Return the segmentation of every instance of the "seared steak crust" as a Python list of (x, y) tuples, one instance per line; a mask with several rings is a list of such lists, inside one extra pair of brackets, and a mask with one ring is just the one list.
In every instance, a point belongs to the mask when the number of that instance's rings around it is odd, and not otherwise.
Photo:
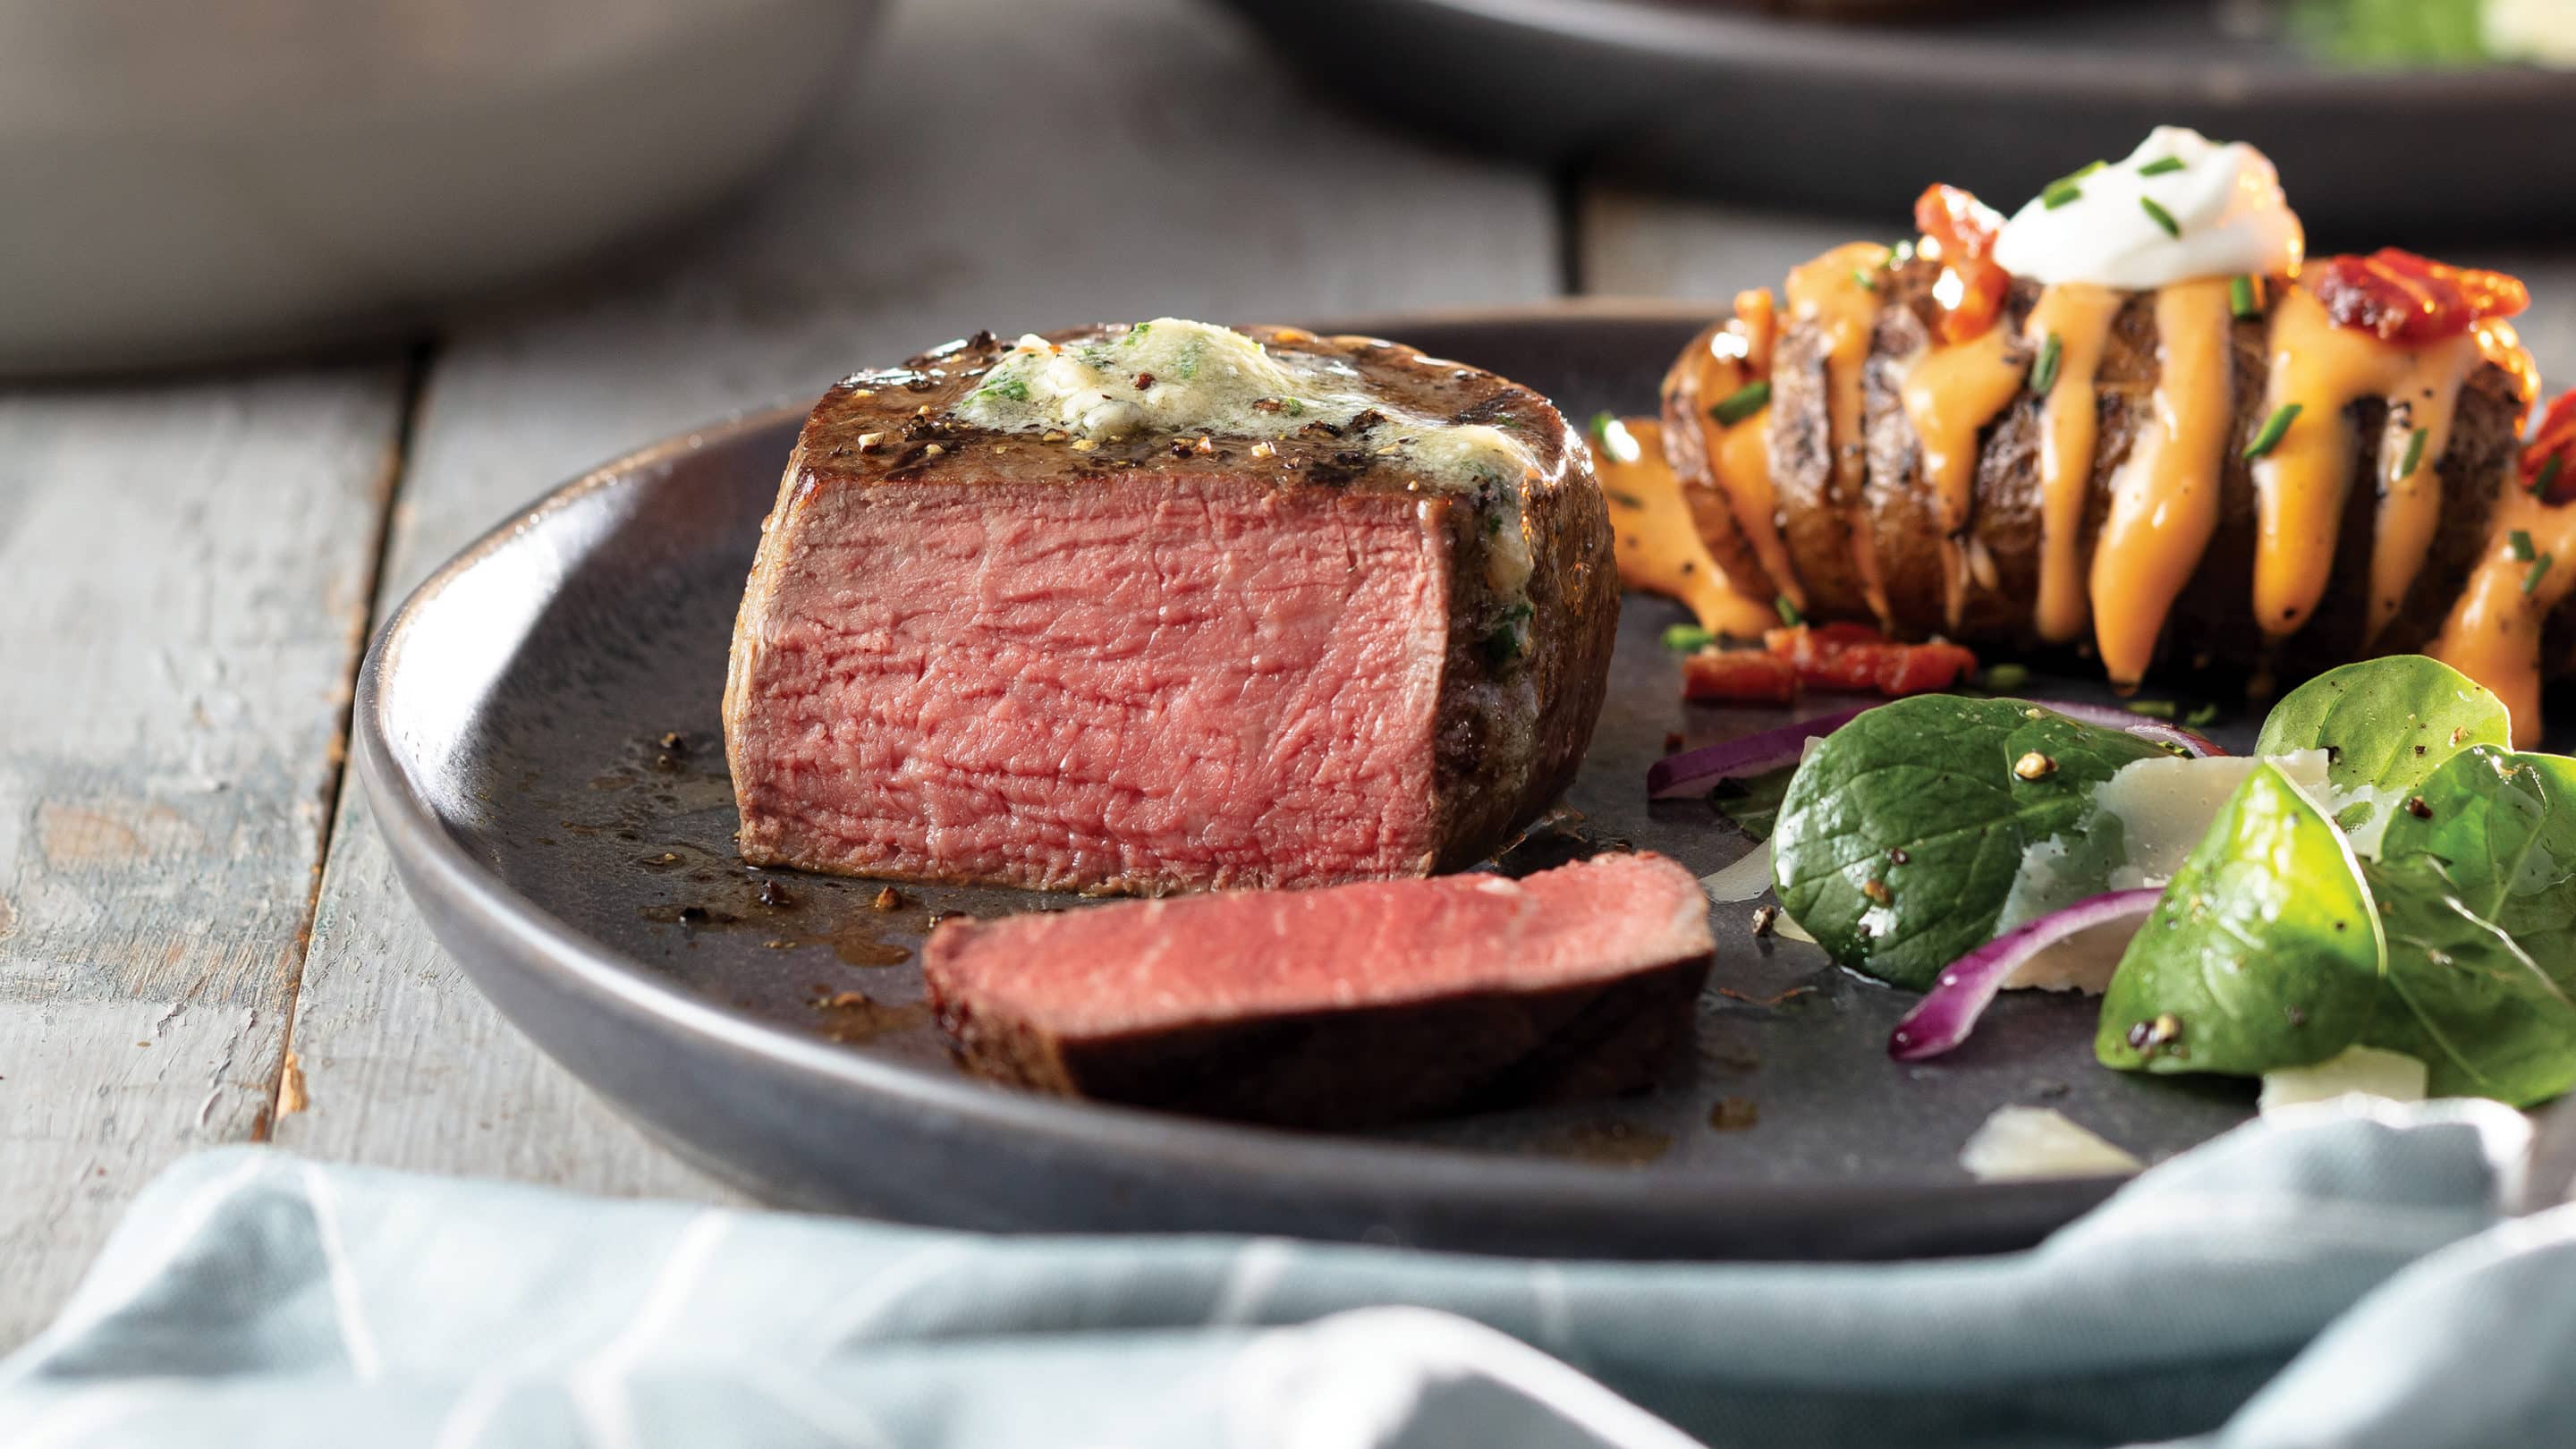
[[(1353, 874), (1416, 873), (1466, 866), (1491, 854), (1564, 791), (1585, 749), (1603, 699), (1619, 601), (1607, 514), (1585, 447), (1547, 400), (1515, 383), (1381, 340), (1257, 326), (1241, 329), (1278, 355), (1324, 358), (1351, 369), (1393, 412), (1504, 430), (1537, 460), (1515, 507), (1492, 484), (1453, 490), (1372, 443), (1369, 414), (1341, 427), (1316, 422), (1284, 439), (1142, 435), (1102, 442), (974, 427), (952, 413), (1008, 347), (989, 333), (843, 380), (818, 402), (789, 461), (739, 615), (724, 710), (746, 860), (842, 873), (1134, 892), (1230, 885), (1312, 884)], [(869, 581), (813, 578), (815, 546), (872, 526), (848, 516), (852, 504), (883, 505), (1030, 489), (1169, 489), (1175, 499), (1234, 498), (1251, 511), (1416, 529), (1434, 541), (1446, 590), (1446, 640), (1432, 728), (1428, 839), (1397, 869), (1320, 867), (1299, 858), (1294, 821), (1280, 822), (1276, 860), (956, 867), (920, 850), (890, 850), (840, 837), (818, 820), (813, 769), (780, 757), (773, 642), (866, 591)], [(1507, 528), (1520, 532), (1532, 561), (1527, 583), (1514, 590), (1489, 566)], [(1086, 327), (1050, 338), (1073, 346), (1115, 337), (1116, 329)]]

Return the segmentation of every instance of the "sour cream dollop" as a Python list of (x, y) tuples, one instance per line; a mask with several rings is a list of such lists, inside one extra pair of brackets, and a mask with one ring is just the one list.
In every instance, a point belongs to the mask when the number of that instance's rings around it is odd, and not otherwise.
[[(2303, 225), (2288, 207), (2272, 162), (2250, 144), (2217, 144), (2188, 128), (2158, 127), (2126, 159), (2058, 184), (2023, 206), (2002, 230), (1991, 255), (2007, 272), (2045, 284), (2084, 283), (2141, 291), (2197, 279), (2242, 275), (2275, 276), (2294, 274), (2304, 255)], [(2170, 232), (2156, 210), (2173, 223)]]

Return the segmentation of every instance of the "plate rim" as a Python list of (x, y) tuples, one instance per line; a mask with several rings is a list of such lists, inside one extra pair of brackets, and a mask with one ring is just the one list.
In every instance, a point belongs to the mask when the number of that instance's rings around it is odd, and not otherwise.
[(2091, 53), (1987, 34), (1962, 34), (1938, 22), (1895, 25), (1796, 19), (1667, 0), (1410, 0), (1415, 6), (1459, 18), (1656, 58), (1724, 68), (1809, 70), (1929, 92), (1989, 93), (1995, 75), (1953, 77), (1945, 63), (1961, 60), (2011, 68), (2010, 84), (2056, 98), (2098, 99), (2106, 89), (2130, 99), (2238, 106), (2259, 100), (2477, 102), (2483, 106), (2576, 96), (2576, 72), (2505, 62), (2460, 67), (2336, 68), (2249, 46), (2243, 58), (2198, 62), (2139, 52)]
[[(1649, 1196), (1659, 1212), (1769, 1210), (1800, 1204), (1827, 1210), (1973, 1205), (2033, 1224), (2060, 1225), (2113, 1193), (2128, 1175), (1979, 1182), (1915, 1175), (1783, 1183), (1704, 1174), (1657, 1178), (1628, 1167), (1477, 1151), (1443, 1144), (1304, 1132), (1033, 1093), (880, 1059), (694, 991), (581, 931), (511, 886), (448, 832), (437, 807), (413, 779), (396, 744), (385, 688), (411, 631), (459, 578), (596, 494), (634, 485), (683, 457), (799, 423), (810, 402), (739, 411), (649, 443), (586, 471), (503, 518), (419, 581), (380, 626), (363, 660), (353, 699), (354, 762), (373, 817), (407, 889), (434, 924), (443, 907), (520, 950), (468, 952), (442, 936), (441, 946), (506, 1020), (624, 1117), (639, 1114), (569, 1063), (483, 983), (484, 971), (531, 969), (592, 1008), (640, 1019), (731, 1056), (743, 1055), (981, 1133), (1013, 1135), (1059, 1148), (1103, 1152), (1165, 1170), (1216, 1171), (1282, 1191), (1363, 1173), (1390, 1196), (1419, 1206), (1482, 1205), (1501, 1198), (1544, 1211), (1632, 1211)], [(1711, 314), (1701, 302), (1617, 299), (1448, 309), (1316, 325), (1312, 329), (1564, 325), (1611, 321), (1695, 322)]]

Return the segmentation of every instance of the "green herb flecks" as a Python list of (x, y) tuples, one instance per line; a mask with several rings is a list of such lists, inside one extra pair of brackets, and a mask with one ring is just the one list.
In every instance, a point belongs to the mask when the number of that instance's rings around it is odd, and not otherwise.
[(1149, 332), (1152, 324), (1146, 322), (1132, 325), (1121, 338), (1121, 345), (1133, 345), (1141, 341)]
[[(1597, 448), (1614, 462), (1627, 465), (1637, 462), (1642, 456), (1641, 446), (1619, 418), (1605, 410), (1595, 414), (1591, 422), (1590, 431)], [(1631, 506), (1641, 506), (1631, 500)]]
[(2044, 339), (2031, 375), (2029, 387), (2034, 394), (2044, 396), (2051, 392), (2059, 374), (2062, 358), (2062, 337), (2055, 331), (2050, 331)]
[(2538, 556), (2531, 536), (2527, 530), (2515, 529), (2510, 531), (2508, 538), (2509, 547), (2513, 558), (2518, 561), (2527, 563), (2532, 561)]
[(1717, 636), (1707, 629), (1691, 624), (1676, 624), (1666, 628), (1661, 637), (1664, 648), (1675, 653), (1694, 653), (1715, 643)]
[(2249, 320), (2261, 318), (2263, 307), (2255, 279), (2249, 275), (2239, 275), (2232, 279), (2230, 285), (2230, 306), (2232, 315), (2237, 318)]
[(1486, 634), (1480, 644), (1484, 659), (1490, 671), (1501, 672), (1520, 657), (1526, 645), (1525, 626), (1534, 611), (1527, 602), (1520, 602), (1507, 609), (1498, 624)]
[(2180, 239), (2181, 226), (2171, 212), (2152, 198), (2139, 197), (2140, 206), (2155, 224), (2171, 238)]
[(2553, 566), (2554, 556), (2545, 552), (2533, 563), (2523, 579), (2521, 587), (2525, 595), (2532, 595)]
[(1804, 624), (1805, 620), (1803, 614), (1791, 598), (1785, 594), (1775, 595), (1774, 604), (1775, 613), (1786, 627), (1795, 628)]
[(1879, 289), (1879, 283), (1874, 273), (1864, 269), (1856, 268), (1850, 273), (1854, 284), (1866, 291), (1876, 293)]
[(2081, 197), (2080, 183), (2107, 168), (2107, 162), (2096, 160), (2048, 184), (2041, 192), (2043, 206), (2051, 210), (2058, 209)]
[(2402, 479), (2413, 476), (2422, 463), (2429, 438), (2429, 429), (2417, 428), (2412, 431), (2398, 470), (2398, 477)]
[(1708, 408), (1710, 417), (1723, 427), (1734, 427), (1756, 414), (1769, 404), (1772, 390), (1769, 380), (1756, 380), (1745, 384)]
[(2179, 157), (2166, 157), (2147, 163), (2140, 168), (2139, 175), (2143, 177), (2153, 177), (2181, 171), (2185, 169), (2187, 163)]
[(2531, 491), (2536, 496), (2546, 498), (2562, 473), (2567, 454), (2559, 453), (2548, 457), (2535, 479)]
[(2303, 404), (2291, 403), (2276, 408), (2267, 418), (2253, 439), (2244, 449), (2241, 456), (2249, 462), (2267, 456), (2277, 447), (2303, 410)]
[(997, 397), (1016, 402), (1026, 402), (1030, 395), (1028, 385), (1021, 377), (1005, 374), (991, 376), (977, 391), (976, 397)]

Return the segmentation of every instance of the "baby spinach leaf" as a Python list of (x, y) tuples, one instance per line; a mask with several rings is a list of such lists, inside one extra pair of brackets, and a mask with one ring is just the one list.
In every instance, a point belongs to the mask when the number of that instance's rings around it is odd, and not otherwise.
[(2463, 906), (2500, 927), (2564, 989), (2576, 991), (2576, 761), (2556, 755), (2513, 753), (2479, 745), (2452, 757), (2423, 782), (2409, 800), (2421, 802), (2420, 812), (2412, 805), (2392, 815), (2380, 845), (2381, 859), (2394, 862), (2416, 853), (2439, 859)]
[(1990, 937), (2028, 848), (2073, 828), (2094, 790), (2125, 764), (2161, 753), (2160, 747), (2135, 735), (2076, 722), (2023, 701), (1925, 695), (1870, 709), (1823, 740), (1800, 765), (1782, 802), (1773, 836), (1775, 883), (1785, 910), (1842, 964), (1896, 984), (1927, 988), (1942, 969)]
[(2256, 766), (2184, 864), (2122, 957), (2104, 1000), (2095, 1043), (2097, 1058), (2108, 1066), (2162, 1073), (2209, 1072), (2246, 1075), (2322, 1061), (2358, 1041), (2373, 1018), (2384, 951), (2375, 914), (2348, 841), (2277, 767)]
[(2383, 925), (2387, 951), (2383, 997), (2362, 1044), (2406, 1053), (2426, 1062), (2433, 1096), (2488, 1096), (2518, 1107), (2549, 1100), (2576, 1086), (2576, 1005), (2509, 935), (2465, 906), (2438, 864), (2428, 855), (2416, 855), (2396, 864), (2364, 863), (2363, 872)]
[(1713, 809), (1757, 841), (1767, 839), (1773, 831), (1779, 810), (1798, 767), (1789, 765), (1755, 775), (1723, 780), (1707, 796)]
[(2449, 666), (2421, 655), (2397, 655), (2368, 660), (2327, 671), (2297, 688), (2274, 705), (2260, 732), (2255, 752), (2268, 758), (2312, 747), (2329, 751), (2328, 783), (2338, 823), (2354, 837), (2358, 853), (2372, 854), (2390, 815), (2427, 776), (2461, 750), (2477, 744), (2509, 746), (2509, 715), (2492, 693)]

